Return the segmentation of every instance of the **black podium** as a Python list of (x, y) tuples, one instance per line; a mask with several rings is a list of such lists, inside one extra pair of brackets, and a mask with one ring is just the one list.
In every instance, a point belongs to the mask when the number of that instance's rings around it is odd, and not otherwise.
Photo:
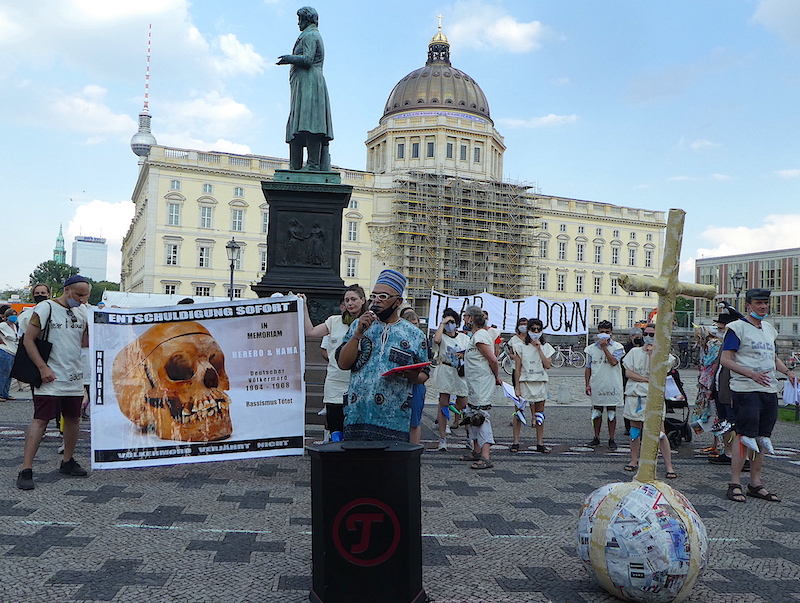
[(424, 447), (402, 442), (339, 442), (307, 447), (311, 457), (312, 509), (312, 590), (308, 598), (315, 603), (423, 603), (428, 600), (422, 586), (420, 459)]

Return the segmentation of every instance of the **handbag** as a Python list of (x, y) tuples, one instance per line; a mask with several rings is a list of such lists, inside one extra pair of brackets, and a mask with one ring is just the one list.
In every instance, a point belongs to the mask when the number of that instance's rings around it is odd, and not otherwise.
[[(25, 333), (19, 339), (18, 348), (11, 371), (11, 376), (21, 382), (27, 383), (36, 388), (40, 387), (42, 383), (41, 375), (39, 370), (30, 358), (24, 344)], [(50, 314), (47, 319), (45, 327), (41, 333), (39, 338), (35, 339), (34, 343), (43, 361), (46, 363), (49, 359), (52, 349), (52, 343), (48, 341), (50, 325), (50, 320), (52, 313), (52, 306), (50, 306)]]

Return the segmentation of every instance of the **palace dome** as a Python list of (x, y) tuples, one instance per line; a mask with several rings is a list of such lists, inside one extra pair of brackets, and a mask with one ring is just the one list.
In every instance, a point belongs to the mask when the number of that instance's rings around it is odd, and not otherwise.
[(451, 110), (473, 114), (491, 120), (488, 102), (480, 86), (467, 74), (451, 66), (449, 55), (450, 44), (440, 28), (430, 41), (427, 61), (425, 66), (410, 73), (398, 82), (392, 91), (385, 106), (383, 117), (415, 109), (428, 109)]

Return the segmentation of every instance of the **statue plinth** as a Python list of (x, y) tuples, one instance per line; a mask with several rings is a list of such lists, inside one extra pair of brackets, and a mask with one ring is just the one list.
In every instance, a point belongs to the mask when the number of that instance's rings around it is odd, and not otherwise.
[(266, 297), (276, 292), (285, 293), (289, 291), (306, 293), (312, 322), (316, 324), (335, 313), (339, 313), (339, 306), (345, 286), (340, 274), (342, 219), (343, 211), (348, 205), (354, 187), (326, 181), (334, 176), (340, 181), (339, 174), (332, 172), (314, 172), (281, 170), (276, 173), (276, 180), (262, 182), (262, 189), (269, 207), (267, 242), (267, 267), (261, 281), (252, 287), (259, 297)]

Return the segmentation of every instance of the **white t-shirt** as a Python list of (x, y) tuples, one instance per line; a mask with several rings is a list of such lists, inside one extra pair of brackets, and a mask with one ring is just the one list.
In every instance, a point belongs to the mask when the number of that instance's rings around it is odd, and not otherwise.
[(43, 332), (47, 329), (48, 317), (50, 322), (48, 340), (53, 346), (47, 364), (56, 376), (56, 381), (43, 384), (34, 390), (37, 395), (62, 396), (82, 396), (84, 392), (84, 360), (81, 353), (83, 335), (87, 327), (88, 313), (85, 305), (69, 309), (63, 306), (54, 300), (46, 300), (37, 305), (33, 311), (36, 316), (31, 318), (31, 322), (40, 324)]
[[(596, 342), (586, 347), (584, 351), (590, 360), (587, 366), (591, 370), (590, 383), (592, 392), (591, 399), (592, 404), (596, 406), (615, 406), (623, 401), (623, 385), (622, 372), (618, 364), (612, 366), (609, 362), (604, 351)], [(608, 351), (619, 361), (623, 357), (624, 345), (612, 340), (608, 344)]]
[[(532, 344), (523, 344), (515, 347), (515, 351), (521, 360), (521, 373), (518, 378), (522, 382), (546, 382), (550, 380), (547, 372), (544, 368), (541, 356), (536, 346)], [(555, 349), (548, 343), (544, 343), (540, 345), (541, 351), (545, 358), (551, 358), (555, 353)]]
[(341, 315), (336, 314), (331, 316), (325, 321), (329, 334), (325, 337), (326, 341), (325, 349), (327, 350), (329, 359), (326, 377), (324, 385), (324, 392), (323, 403), (328, 404), (342, 404), (344, 394), (348, 391), (351, 373), (350, 371), (341, 370), (338, 366), (335, 352), (342, 343), (344, 336), (348, 333), (350, 326), (343, 323)]
[(465, 375), (469, 388), (469, 403), (478, 406), (491, 404), (494, 397), (496, 385), (495, 377), (485, 357), (476, 344), (486, 344), (493, 351), (494, 342), (490, 333), (485, 329), (480, 329), (473, 334), (465, 355)]
[(735, 352), (734, 358), (736, 362), (744, 367), (759, 373), (769, 373), (771, 378), (769, 384), (764, 386), (734, 371), (730, 371), (730, 390), (737, 392), (778, 392), (778, 383), (775, 373), (775, 341), (777, 337), (777, 331), (770, 323), (762, 321), (760, 328), (745, 320), (737, 320), (728, 324), (728, 329), (734, 333), (739, 340), (739, 348)]

